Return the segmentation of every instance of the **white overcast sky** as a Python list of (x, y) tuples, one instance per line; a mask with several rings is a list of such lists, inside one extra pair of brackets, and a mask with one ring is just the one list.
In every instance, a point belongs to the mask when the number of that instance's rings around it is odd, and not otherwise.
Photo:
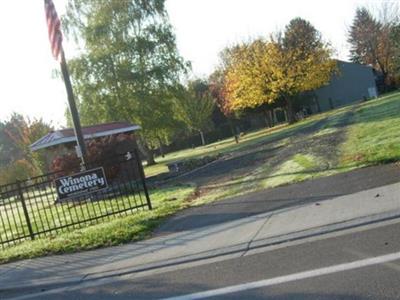
[[(196, 76), (207, 76), (218, 62), (218, 54), (221, 49), (230, 44), (256, 37), (264, 36), (281, 29), (293, 18), (298, 16), (309, 20), (322, 34), (325, 40), (330, 41), (340, 59), (347, 59), (348, 49), (346, 42), (346, 30), (351, 23), (356, 7), (362, 5), (378, 5), (380, 0), (229, 0), (167, 0), (166, 4), (171, 23), (174, 27), (179, 51), (184, 58), (192, 62), (193, 72)], [(64, 113), (67, 101), (64, 85), (61, 79), (52, 79), (52, 70), (59, 67), (51, 56), (44, 17), (43, 0), (21, 0), (17, 1), (0, 1), (0, 82), (1, 86), (0, 97), (0, 120), (7, 119), (13, 111), (32, 117), (42, 118), (57, 127), (65, 126)], [(62, 14), (67, 0), (53, 0), (59, 13)], [(73, 54), (73, 48), (64, 42), (67, 58)]]

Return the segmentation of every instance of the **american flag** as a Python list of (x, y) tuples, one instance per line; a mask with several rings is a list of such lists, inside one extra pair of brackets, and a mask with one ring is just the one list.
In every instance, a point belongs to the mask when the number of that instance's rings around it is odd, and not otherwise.
[(61, 24), (56, 11), (53, 3), (52, 0), (44, 0), (45, 8), (46, 19), (48, 28), (48, 33), (51, 46), (51, 50), (53, 55), (56, 60), (58, 60), (62, 47), (62, 34), (60, 28)]

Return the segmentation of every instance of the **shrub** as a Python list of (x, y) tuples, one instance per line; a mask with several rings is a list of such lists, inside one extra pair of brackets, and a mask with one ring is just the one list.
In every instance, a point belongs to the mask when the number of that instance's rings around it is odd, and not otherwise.
[(5, 184), (12, 183), (18, 180), (24, 180), (38, 175), (38, 169), (27, 160), (25, 159), (21, 159), (15, 161), (4, 168), (0, 171), (0, 184)]
[[(112, 164), (112, 161), (119, 160), (122, 155), (129, 150), (132, 150), (135, 145), (133, 136), (128, 134), (119, 134), (96, 139), (93, 139), (86, 143), (87, 151), (87, 164), (91, 169), (100, 166), (104, 166), (106, 177), (111, 180), (117, 177), (120, 171), (120, 164)], [(57, 176), (65, 176), (74, 173), (80, 169), (80, 161), (75, 152), (72, 152), (56, 157), (51, 164), (51, 172), (57, 172)]]
[(80, 160), (75, 153), (68, 153), (63, 155), (55, 157), (51, 164), (50, 168), (52, 172), (57, 172), (57, 176), (63, 176), (68, 175), (80, 169)]

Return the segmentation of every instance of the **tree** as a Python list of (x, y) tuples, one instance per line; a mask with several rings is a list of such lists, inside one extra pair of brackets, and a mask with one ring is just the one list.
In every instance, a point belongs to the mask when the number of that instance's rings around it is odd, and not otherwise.
[(374, 66), (380, 65), (381, 70), (385, 77), (387, 73), (387, 68), (382, 64), (378, 49), (380, 41), (379, 35), (380, 33), (381, 25), (370, 13), (367, 8), (363, 7), (361, 8), (357, 8), (355, 17), (349, 31), (348, 41), (351, 46), (350, 52), (351, 60), (357, 63), (370, 64)]
[(5, 164), (9, 164), (19, 159), (28, 157), (31, 154), (29, 148), (30, 142), (28, 121), (21, 115), (16, 113), (13, 113), (8, 120), (3, 123), (1, 131), (2, 153), (2, 157)]
[(232, 57), (232, 62), (226, 73), (226, 91), (230, 100), (229, 105), (232, 110), (255, 109), (265, 114), (266, 123), (268, 127), (274, 127), (272, 113), (276, 98), (271, 92), (270, 86), (271, 72), (267, 57), (268, 43), (261, 38), (250, 43), (240, 45), (232, 49), (231, 53)]
[(270, 110), (279, 103), (284, 102), (287, 108), (289, 123), (296, 122), (293, 103), (302, 93), (316, 89), (329, 82), (332, 73), (335, 69), (335, 62), (330, 58), (331, 52), (329, 45), (323, 42), (319, 33), (309, 22), (296, 17), (287, 25), (283, 34), (279, 34), (268, 42), (260, 39), (249, 43), (235, 46), (228, 51), (230, 57), (225, 78), (226, 91), (230, 109), (235, 110), (241, 110), (249, 108), (261, 108), (266, 111)]
[(224, 81), (225, 77), (224, 70), (218, 69), (216, 69), (209, 77), (208, 81), (209, 83), (209, 87), (211, 95), (213, 98), (215, 103), (220, 110), (223, 114), (223, 115), (227, 117), (231, 115), (232, 111), (230, 110), (228, 101), (226, 95), (225, 85)]
[(300, 53), (298, 54), (299, 58), (305, 59), (309, 56), (313, 54), (315, 50), (325, 46), (322, 40), (321, 34), (315, 28), (310, 22), (301, 18), (293, 18), (286, 27), (283, 36), (278, 33), (275, 40), (281, 44), (284, 49), (293, 51), (295, 50)]
[(68, 3), (66, 16), (64, 20), (68, 35), (75, 38), (81, 49), (81, 55), (69, 61), (72, 77), (83, 125), (103, 122), (121, 120), (135, 123), (142, 127), (138, 142), (147, 155), (148, 164), (155, 164), (153, 151), (162, 139), (167, 140), (174, 125), (172, 106), (177, 84), (188, 66), (177, 53), (175, 38), (165, 9), (164, 0), (105, 0), (101, 1), (85, 0), (73, 0)]
[(399, 86), (400, 84), (400, 23), (393, 28), (393, 29), (391, 33), (391, 38), (394, 42), (394, 53), (397, 55), (394, 55), (394, 73), (396, 80), (396, 85)]
[(12, 183), (18, 180), (25, 180), (34, 176), (38, 175), (38, 171), (36, 167), (30, 162), (26, 159), (19, 159), (10, 164), (4, 167), (0, 171), (0, 184), (3, 185), (7, 184)]
[(323, 42), (320, 33), (314, 28), (310, 22), (300, 18), (295, 18), (286, 26), (282, 38), (272, 42), (268, 50), (269, 63), (271, 67), (272, 78), (271, 85), (271, 89), (277, 98), (283, 98), (286, 104), (289, 124), (296, 121), (293, 101), (296, 101), (302, 93), (314, 90), (326, 84), (330, 81), (332, 73), (336, 70), (336, 63), (331, 58), (332, 51), (329, 44)]
[[(396, 57), (400, 56), (396, 45), (396, 27), (398, 26), (398, 11), (397, 7), (390, 7), (384, 4), (379, 8), (380, 13), (378, 18), (374, 17), (367, 8), (361, 7), (357, 9), (353, 22), (348, 32), (348, 41), (351, 47), (350, 52), (350, 59), (354, 62), (370, 65), (382, 73), (386, 85), (389, 86), (393, 83), (396, 66)], [(397, 12), (397, 13), (392, 13), (392, 11)]]
[(270, 85), (271, 93), (276, 100), (281, 99), (285, 102), (286, 106), (289, 125), (296, 121), (295, 117), (294, 104), (299, 95), (305, 92), (314, 90), (328, 83), (332, 74), (336, 68), (336, 63), (330, 57), (331, 53), (329, 49), (324, 47), (314, 49), (312, 53), (306, 54), (299, 49), (288, 49), (277, 43), (271, 43), (268, 51), (269, 63), (271, 70), (271, 78)]
[(232, 118), (236, 112), (230, 107), (230, 101), (227, 89), (227, 74), (230, 69), (234, 67), (235, 63), (234, 61), (235, 53), (239, 50), (239, 45), (237, 45), (229, 49), (228, 47), (222, 50), (219, 54), (220, 59), (220, 63), (215, 70), (209, 77), (209, 86), (211, 94), (215, 101), (216, 105), (220, 110), (227, 118)]
[(21, 153), (20, 153), (18, 148), (13, 142), (10, 138), (7, 133), (7, 123), (9, 122), (0, 122), (0, 167), (3, 168), (14, 161), (21, 157)]
[(231, 131), (236, 143), (239, 143), (239, 138), (237, 130), (234, 125), (236, 116), (234, 111), (229, 107), (229, 101), (226, 90), (225, 77), (225, 71), (222, 67), (218, 68), (210, 75), (208, 80), (209, 84), (210, 93), (213, 99), (215, 104), (224, 117), (226, 118), (229, 124)]
[(226, 75), (226, 89), (230, 99), (229, 103), (230, 109), (237, 110), (248, 108), (255, 108), (265, 104), (271, 103), (275, 100), (271, 95), (269, 84), (270, 78), (270, 68), (267, 64), (267, 50), (268, 44), (262, 40), (257, 40), (251, 43), (239, 45), (232, 49), (231, 54), (232, 65), (228, 68)]
[(204, 130), (211, 126), (211, 115), (214, 109), (215, 104), (210, 92), (207, 82), (203, 80), (198, 79), (188, 83), (187, 89), (183, 91), (183, 95), (177, 99), (176, 107), (177, 117), (184, 122), (191, 131), (196, 131), (200, 134), (202, 145), (205, 145)]
[(31, 144), (54, 129), (50, 124), (45, 123), (42, 119), (35, 119), (32, 121), (19, 114), (13, 113), (8, 121), (4, 122), (0, 131), (2, 150), (2, 156), (5, 164), (11, 164), (19, 159), (25, 159), (33, 165), (34, 167), (43, 172), (47, 171), (46, 158), (44, 153), (31, 152), (30, 147)]
[(41, 152), (31, 152), (30, 147), (31, 144), (48, 133), (53, 129), (51, 125), (46, 123), (41, 119), (35, 119), (32, 121), (19, 114), (13, 113), (8, 121), (0, 123), (0, 158), (1, 156), (0, 166), (2, 169), (1, 176), (3, 181), (13, 181), (17, 179), (23, 179), (48, 171), (48, 168), (45, 153)]
[[(50, 132), (54, 130), (53, 126), (49, 123), (47, 123), (42, 119), (33, 119), (33, 121), (29, 121), (28, 124), (29, 131), (28, 135), (29, 137), (28, 141), (30, 146), (32, 144), (36, 141)], [(50, 167), (45, 150), (41, 150), (34, 152), (32, 152), (29, 147), (29, 152), (33, 160), (42, 173), (45, 173), (49, 171)]]

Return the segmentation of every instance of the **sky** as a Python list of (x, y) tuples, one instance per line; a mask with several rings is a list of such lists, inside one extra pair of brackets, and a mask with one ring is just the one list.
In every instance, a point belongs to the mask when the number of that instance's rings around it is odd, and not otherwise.
[[(218, 54), (224, 47), (256, 37), (266, 37), (271, 33), (281, 30), (293, 17), (301, 17), (307, 19), (321, 32), (324, 39), (331, 43), (336, 52), (336, 57), (343, 60), (348, 60), (348, 46), (346, 42), (346, 32), (351, 23), (356, 8), (361, 5), (373, 6), (378, 4), (380, 0), (229, 0), (167, 0), (166, 5), (170, 20), (176, 35), (178, 50), (183, 57), (192, 63), (193, 76), (204, 77), (211, 73), (218, 63)], [(14, 111), (32, 118), (41, 118), (57, 128), (65, 126), (64, 112), (67, 106), (67, 98), (64, 85), (60, 78), (54, 78), (53, 72), (60, 67), (51, 55), (44, 15), (43, 0), (20, 0), (18, 1), (0, 1), (0, 82), (1, 86), (0, 99), (0, 120), (8, 119)], [(64, 13), (67, 0), (53, 0), (59, 15)], [(72, 43), (63, 41), (67, 59), (75, 54)]]

